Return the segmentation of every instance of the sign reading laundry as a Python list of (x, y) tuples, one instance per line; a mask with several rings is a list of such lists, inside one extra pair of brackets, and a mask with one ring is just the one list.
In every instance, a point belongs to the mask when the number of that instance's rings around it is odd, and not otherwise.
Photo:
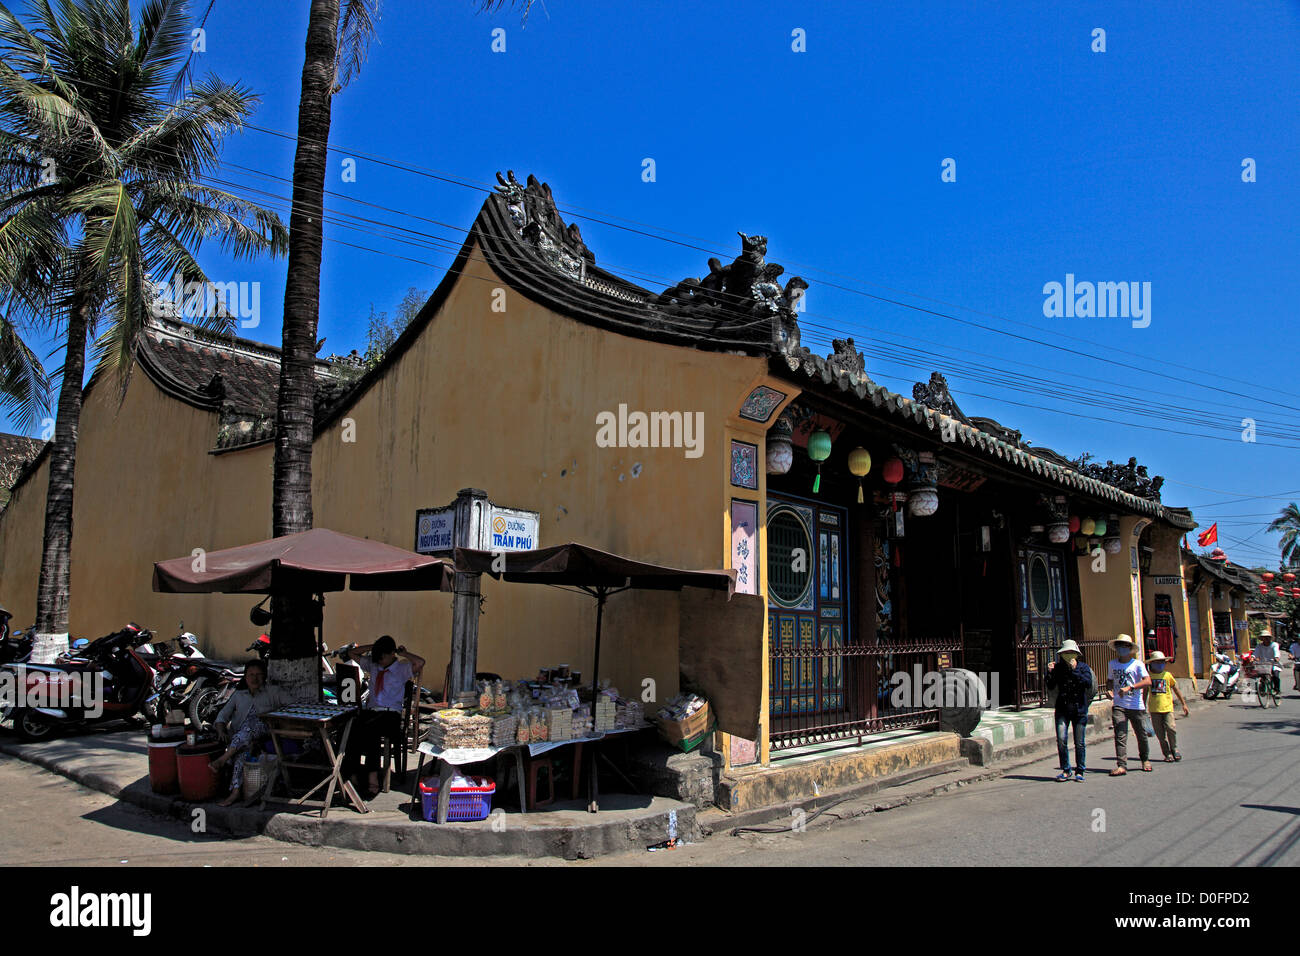
[(627, 404), (619, 404), (617, 413), (603, 410), (596, 415), (596, 445), (602, 448), (682, 448), (686, 458), (699, 458), (703, 455), (702, 440), (704, 427), (703, 412), (658, 411), (648, 412), (636, 410), (629, 412)]

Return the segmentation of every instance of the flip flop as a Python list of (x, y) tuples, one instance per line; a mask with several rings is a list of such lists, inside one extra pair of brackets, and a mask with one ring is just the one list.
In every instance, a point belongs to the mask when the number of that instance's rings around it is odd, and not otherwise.
[(1114, 777), (1122, 776), (1127, 774), (1126, 768), (1122, 767), (1118, 767), (1109, 772), (1109, 776)]
[(1149, 761), (1147, 761), (1142, 763), (1141, 770), (1144, 772), (1152, 772), (1153, 769)]

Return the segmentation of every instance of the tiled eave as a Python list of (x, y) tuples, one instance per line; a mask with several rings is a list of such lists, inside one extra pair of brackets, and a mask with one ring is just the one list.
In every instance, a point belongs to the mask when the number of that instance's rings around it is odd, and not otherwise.
[(1190, 530), (1196, 526), (1191, 514), (1184, 509), (1167, 508), (1160, 503), (1128, 493), (982, 430), (939, 412), (923, 403), (891, 391), (871, 381), (867, 376), (837, 368), (830, 362), (805, 350), (796, 353), (773, 356), (772, 364), (777, 372), (798, 382), (802, 379), (856, 398), (857, 404), (869, 411), (883, 414), (928, 437), (939, 440), (946, 423), (951, 422), (953, 438), (965, 448), (1016, 469), (1058, 484), (1062, 489), (1114, 504), (1118, 509), (1164, 521), (1179, 530)]

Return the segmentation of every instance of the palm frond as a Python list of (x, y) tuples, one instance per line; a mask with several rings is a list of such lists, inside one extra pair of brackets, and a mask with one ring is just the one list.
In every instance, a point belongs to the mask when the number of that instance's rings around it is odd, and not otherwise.
[(368, 53), (369, 43), (376, 33), (380, 12), (380, 0), (344, 0), (339, 23), (334, 88), (336, 92), (347, 86), (359, 73)]

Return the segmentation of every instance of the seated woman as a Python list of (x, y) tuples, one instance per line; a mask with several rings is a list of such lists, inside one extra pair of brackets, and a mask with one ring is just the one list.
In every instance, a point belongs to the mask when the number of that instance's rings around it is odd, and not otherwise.
[(209, 765), (215, 773), (227, 763), (233, 761), (230, 793), (219, 805), (230, 806), (239, 799), (242, 785), (242, 773), (251, 746), (266, 739), (270, 734), (261, 716), (292, 703), (281, 688), (267, 684), (266, 664), (259, 659), (245, 664), (244, 682), (247, 686), (236, 691), (218, 714), (214, 725), (221, 740), (229, 742), (226, 751)]

